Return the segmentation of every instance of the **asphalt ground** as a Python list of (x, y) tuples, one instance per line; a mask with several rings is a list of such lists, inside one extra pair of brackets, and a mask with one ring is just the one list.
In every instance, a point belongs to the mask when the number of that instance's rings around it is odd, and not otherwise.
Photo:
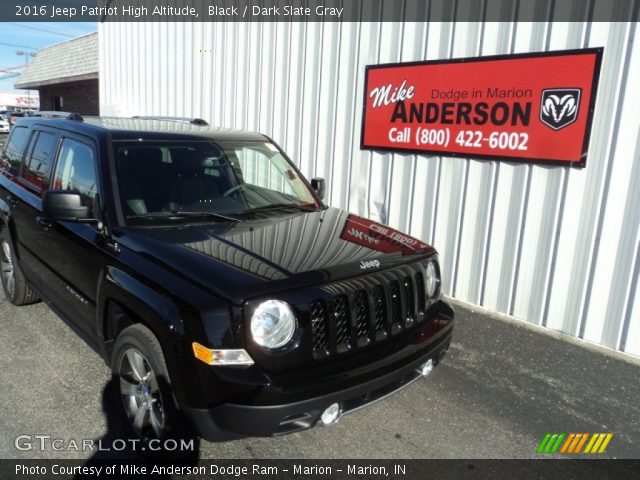
[[(317, 428), (277, 438), (252, 438), (221, 443), (201, 442), (199, 458), (326, 458), (535, 458), (537, 445), (547, 432), (612, 432), (613, 438), (601, 458), (640, 458), (640, 366), (470, 309), (456, 304), (457, 322), (450, 353), (428, 378), (420, 380), (389, 398), (345, 417), (335, 426)], [(124, 434), (122, 422), (114, 412), (109, 370), (95, 352), (43, 303), (17, 308), (11, 305), (2, 297), (0, 301), (0, 458), (90, 458), (92, 451), (37, 449), (22, 451), (15, 447), (16, 436), (39, 434), (79, 443), (84, 439), (114, 439)]]

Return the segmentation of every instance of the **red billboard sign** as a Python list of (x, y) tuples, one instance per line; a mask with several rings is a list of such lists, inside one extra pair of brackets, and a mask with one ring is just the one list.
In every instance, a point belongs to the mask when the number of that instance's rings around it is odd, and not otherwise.
[(361, 143), (363, 149), (430, 153), (453, 156), (571, 164), (585, 166), (592, 117), (603, 48), (419, 62), (414, 63), (367, 65)]

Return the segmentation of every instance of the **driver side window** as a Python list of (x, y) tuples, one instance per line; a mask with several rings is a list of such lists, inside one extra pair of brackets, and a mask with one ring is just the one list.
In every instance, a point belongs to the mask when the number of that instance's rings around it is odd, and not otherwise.
[(97, 184), (95, 168), (95, 158), (93, 149), (87, 145), (72, 139), (64, 138), (58, 157), (52, 189), (59, 190), (73, 190), (81, 193), (84, 206), (91, 206), (94, 198), (97, 192)]

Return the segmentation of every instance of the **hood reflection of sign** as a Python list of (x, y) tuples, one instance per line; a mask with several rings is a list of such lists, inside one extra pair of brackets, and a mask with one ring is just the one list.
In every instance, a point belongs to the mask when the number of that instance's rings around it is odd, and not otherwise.
[(578, 117), (581, 97), (581, 90), (578, 88), (555, 88), (551, 89), (546, 89), (542, 91), (540, 112), (540, 121), (554, 130), (559, 130), (575, 122)]
[(404, 255), (410, 255), (416, 253), (424, 253), (430, 246), (412, 237), (391, 228), (354, 215), (349, 215), (341, 233), (341, 239), (375, 250), (385, 253), (401, 253)]

